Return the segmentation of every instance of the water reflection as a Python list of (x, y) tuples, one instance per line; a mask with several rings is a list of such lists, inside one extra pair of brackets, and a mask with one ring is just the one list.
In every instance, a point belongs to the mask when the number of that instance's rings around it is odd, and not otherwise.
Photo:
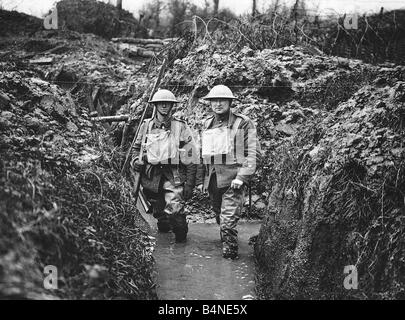
[(255, 298), (253, 250), (248, 244), (249, 238), (259, 232), (260, 222), (247, 222), (239, 224), (239, 260), (227, 260), (222, 258), (221, 251), (221, 244), (219, 238), (219, 227), (215, 224), (189, 224), (188, 242), (183, 244), (174, 243), (174, 234), (156, 234), (157, 244), (154, 254), (157, 263), (158, 275), (158, 294), (161, 299), (206, 299), (221, 300), (226, 299), (247, 300)]

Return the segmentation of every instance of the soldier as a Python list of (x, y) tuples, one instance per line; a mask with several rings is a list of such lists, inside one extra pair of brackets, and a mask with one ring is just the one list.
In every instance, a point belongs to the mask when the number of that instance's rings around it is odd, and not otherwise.
[(158, 90), (149, 102), (155, 104), (156, 114), (154, 118), (145, 120), (140, 127), (139, 134), (135, 142), (131, 165), (132, 169), (141, 173), (141, 182), (145, 195), (152, 204), (153, 215), (157, 220), (157, 225), (160, 232), (174, 231), (176, 242), (186, 242), (188, 229), (184, 207), (184, 202), (191, 198), (195, 182), (197, 163), (184, 155), (197, 154), (197, 148), (189, 128), (185, 121), (172, 117), (172, 107), (178, 102), (172, 92), (168, 90)]
[(260, 158), (260, 145), (256, 135), (256, 129), (252, 121), (246, 116), (231, 112), (232, 101), (236, 98), (228, 87), (223, 85), (219, 85), (212, 88), (208, 95), (204, 99), (209, 100), (214, 114), (204, 121), (204, 129), (202, 135), (202, 155), (204, 164), (198, 166), (197, 181), (197, 188), (201, 191), (208, 191), (217, 222), (220, 226), (220, 234), (222, 242), (222, 249), (223, 257), (234, 259), (238, 256), (238, 243), (236, 226), (241, 214), (244, 202), (245, 189), (255, 171)]

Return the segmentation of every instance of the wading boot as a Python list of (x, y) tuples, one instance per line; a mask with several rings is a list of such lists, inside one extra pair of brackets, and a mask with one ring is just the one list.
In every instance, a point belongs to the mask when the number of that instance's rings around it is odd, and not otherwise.
[(181, 232), (176, 232), (175, 235), (175, 242), (178, 243), (185, 243), (187, 240), (187, 232), (183, 231), (179, 231)]
[(223, 258), (227, 259), (231, 259), (233, 260), (238, 258), (238, 253), (236, 248), (236, 251), (232, 250), (227, 247), (224, 247), (222, 252)]
[(166, 233), (170, 232), (172, 228), (171, 227), (169, 223), (165, 221), (158, 221), (157, 223), (158, 231), (162, 233)]
[(186, 242), (187, 238), (188, 229), (188, 225), (186, 223), (185, 225), (179, 226), (173, 226), (173, 228), (172, 230), (175, 235), (175, 242), (178, 243), (182, 243)]

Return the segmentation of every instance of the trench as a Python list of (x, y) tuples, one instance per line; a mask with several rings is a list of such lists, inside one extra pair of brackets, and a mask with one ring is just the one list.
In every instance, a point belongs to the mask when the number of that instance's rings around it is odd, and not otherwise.
[(239, 258), (235, 260), (229, 260), (222, 257), (219, 227), (216, 223), (190, 223), (187, 241), (186, 243), (175, 243), (173, 233), (159, 233), (154, 228), (154, 235), (156, 239), (156, 247), (154, 253), (157, 270), (157, 292), (159, 299), (172, 300), (247, 300), (256, 299), (255, 288), (255, 268), (253, 254), (253, 248), (249, 243), (249, 238), (259, 233), (260, 221), (242, 221), (238, 223)]

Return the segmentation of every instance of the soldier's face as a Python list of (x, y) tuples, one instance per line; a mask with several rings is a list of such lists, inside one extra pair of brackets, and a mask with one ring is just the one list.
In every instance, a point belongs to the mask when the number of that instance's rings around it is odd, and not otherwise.
[(155, 104), (157, 105), (156, 106), (157, 110), (161, 115), (166, 116), (170, 113), (173, 106), (173, 103), (169, 102), (159, 102)]
[(231, 104), (231, 100), (227, 99), (211, 99), (210, 101), (213, 112), (217, 114), (224, 114), (228, 112), (229, 112)]

